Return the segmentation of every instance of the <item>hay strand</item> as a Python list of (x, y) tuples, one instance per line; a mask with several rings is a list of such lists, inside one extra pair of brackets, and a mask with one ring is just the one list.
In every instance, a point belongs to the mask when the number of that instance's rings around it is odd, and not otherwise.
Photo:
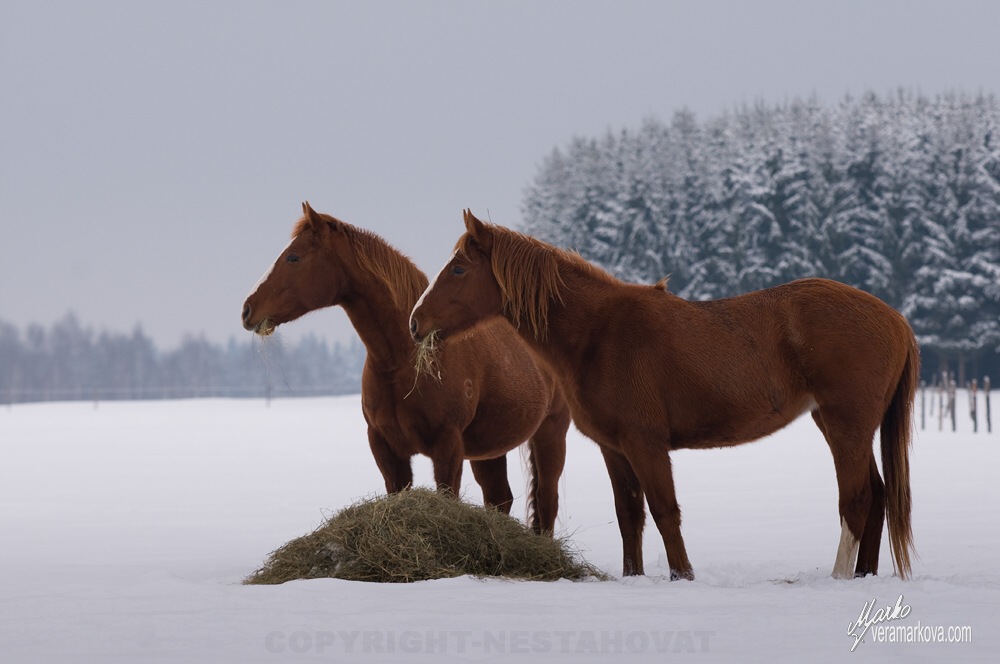
[(423, 374), (430, 375), (440, 382), (441, 376), (438, 364), (438, 358), (439, 348), (437, 344), (438, 338), (438, 331), (434, 330), (424, 337), (417, 346), (415, 357), (415, 369), (418, 377)]
[(421, 340), (417, 345), (414, 358), (415, 368), (414, 384), (404, 398), (409, 397), (414, 391), (418, 391), (418, 385), (421, 375), (428, 375), (440, 384), (442, 380), (441, 372), (438, 363), (439, 346), (437, 346), (438, 332), (434, 330)]

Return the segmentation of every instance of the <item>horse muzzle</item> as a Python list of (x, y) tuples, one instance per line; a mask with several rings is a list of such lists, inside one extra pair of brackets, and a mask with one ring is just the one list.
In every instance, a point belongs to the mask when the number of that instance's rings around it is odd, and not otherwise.
[(247, 330), (255, 333), (261, 336), (268, 336), (274, 332), (276, 326), (270, 319), (265, 318), (256, 323), (252, 322), (253, 314), (253, 309), (248, 300), (243, 307), (242, 316), (243, 327)]
[(418, 328), (418, 324), (415, 318), (411, 316), (409, 323), (409, 329), (412, 339), (419, 344), (422, 340), (423, 335), (420, 332)]
[(255, 326), (250, 323), (250, 321), (252, 314), (252, 308), (248, 300), (244, 305), (242, 312), (242, 320), (243, 326), (246, 330), (253, 331)]
[(429, 336), (433, 335), (439, 340), (443, 338), (442, 330), (429, 327), (425, 330), (415, 318), (411, 316), (409, 326), (410, 335), (417, 344), (423, 344)]

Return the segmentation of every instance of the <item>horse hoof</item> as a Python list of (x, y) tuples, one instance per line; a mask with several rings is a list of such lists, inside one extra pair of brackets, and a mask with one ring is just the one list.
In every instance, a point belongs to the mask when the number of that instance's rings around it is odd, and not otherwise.
[(694, 575), (692, 570), (680, 571), (675, 570), (671, 569), (670, 580), (672, 581), (683, 580), (694, 581)]

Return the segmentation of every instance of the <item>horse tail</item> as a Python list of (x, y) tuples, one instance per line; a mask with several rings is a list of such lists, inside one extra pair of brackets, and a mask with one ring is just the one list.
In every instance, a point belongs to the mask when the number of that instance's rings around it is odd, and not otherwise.
[[(537, 504), (536, 499), (538, 483), (538, 471), (533, 444), (522, 445), (522, 460), (526, 466), (527, 473), (526, 512), (526, 521), (533, 532), (538, 533), (542, 530), (537, 510)], [(527, 448), (527, 456), (524, 455), (524, 448)]]
[(913, 547), (911, 527), (911, 498), (909, 472), (909, 449), (911, 442), (911, 423), (915, 392), (919, 381), (919, 348), (912, 332), (907, 328), (909, 344), (906, 361), (892, 397), (881, 423), (881, 445), (882, 463), (886, 487), (886, 506), (890, 547), (897, 572), (901, 578), (907, 578), (911, 570), (910, 554)]

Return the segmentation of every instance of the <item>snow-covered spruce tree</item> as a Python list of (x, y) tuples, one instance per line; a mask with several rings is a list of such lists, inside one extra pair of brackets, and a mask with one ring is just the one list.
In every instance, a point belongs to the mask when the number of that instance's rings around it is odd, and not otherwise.
[(923, 206), (916, 220), (922, 248), (922, 264), (915, 270), (912, 288), (903, 305), (923, 348), (938, 359), (938, 368), (956, 364), (960, 380), (964, 379), (967, 360), (977, 364), (984, 354), (995, 353), (1000, 341), (1000, 181), (1000, 155), (994, 137), (998, 121), (996, 102), (981, 98), (946, 97), (939, 101), (923, 125), (918, 148), (922, 166), (918, 172), (923, 193)]
[(525, 229), (543, 239), (575, 250), (627, 280), (651, 282), (671, 273), (671, 289), (690, 299), (719, 298), (811, 275), (835, 278), (868, 290), (908, 314), (928, 359), (928, 372), (970, 361), (1000, 371), (1000, 108), (995, 97), (950, 95), (931, 99), (902, 91), (891, 95), (866, 94), (828, 107), (813, 99), (772, 106), (757, 103), (699, 123), (689, 112), (678, 112), (668, 125), (651, 118), (637, 131), (624, 130), (600, 140), (575, 139), (566, 150), (553, 152), (526, 193), (524, 213)]

